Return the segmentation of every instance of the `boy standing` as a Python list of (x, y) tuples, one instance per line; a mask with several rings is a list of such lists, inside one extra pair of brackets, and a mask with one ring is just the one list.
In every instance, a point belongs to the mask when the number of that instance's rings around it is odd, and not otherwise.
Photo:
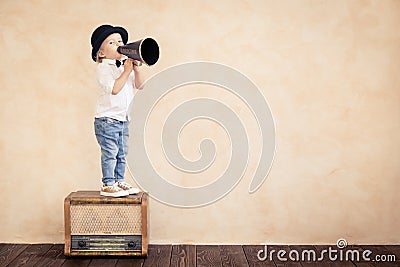
[(126, 161), (126, 157), (128, 150), (127, 142), (129, 137), (129, 108), (134, 96), (134, 87), (139, 88), (143, 82), (143, 77), (139, 70), (137, 62), (129, 58), (122, 65), (120, 60), (125, 56), (117, 52), (117, 48), (127, 43), (128, 39), (128, 33), (124, 28), (107, 25), (101, 25), (93, 32), (91, 37), (92, 53), (92, 59), (98, 63), (97, 68), (97, 80), (99, 88), (99, 98), (97, 104), (94, 124), (95, 130), (96, 138), (101, 148), (101, 153), (102, 181), (103, 185), (100, 192), (101, 196), (119, 197), (139, 193), (138, 189), (133, 187), (124, 181), (124, 177)]

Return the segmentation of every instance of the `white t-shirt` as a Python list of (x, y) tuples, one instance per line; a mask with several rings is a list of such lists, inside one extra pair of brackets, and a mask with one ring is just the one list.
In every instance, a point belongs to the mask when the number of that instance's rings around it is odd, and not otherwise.
[(95, 117), (96, 118), (106, 117), (115, 119), (121, 121), (126, 121), (129, 116), (130, 111), (129, 108), (134, 96), (134, 89), (133, 85), (134, 79), (134, 72), (132, 71), (127, 81), (119, 93), (115, 95), (112, 94), (112, 90), (116, 79), (120, 76), (124, 69), (123, 64), (118, 68), (115, 63), (115, 60), (103, 59), (101, 63), (98, 64), (97, 69), (97, 78), (99, 93), (99, 97), (97, 103)]

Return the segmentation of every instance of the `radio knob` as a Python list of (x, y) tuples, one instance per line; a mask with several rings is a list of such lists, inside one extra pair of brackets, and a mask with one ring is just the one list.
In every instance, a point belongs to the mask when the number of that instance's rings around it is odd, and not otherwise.
[(84, 241), (79, 241), (78, 244), (79, 247), (86, 247), (86, 242)]
[(136, 243), (133, 241), (132, 241), (128, 243), (128, 247), (132, 247), (131, 248), (136, 246)]

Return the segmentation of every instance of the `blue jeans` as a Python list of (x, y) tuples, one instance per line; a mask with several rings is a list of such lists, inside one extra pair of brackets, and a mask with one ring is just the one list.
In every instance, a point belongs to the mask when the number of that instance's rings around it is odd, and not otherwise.
[(129, 135), (129, 121), (124, 122), (109, 118), (104, 117), (102, 118), (95, 118), (94, 125), (96, 138), (101, 148), (101, 155), (102, 181), (104, 185), (112, 185), (116, 182), (124, 180), (126, 161), (126, 156), (128, 152), (128, 146), (127, 146)]

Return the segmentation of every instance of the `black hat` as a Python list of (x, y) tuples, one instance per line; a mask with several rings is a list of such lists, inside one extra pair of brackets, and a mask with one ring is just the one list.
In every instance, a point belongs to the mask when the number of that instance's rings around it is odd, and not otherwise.
[(127, 43), (128, 39), (128, 33), (124, 28), (120, 27), (114, 27), (110, 25), (101, 25), (93, 32), (91, 37), (92, 53), (92, 58), (95, 62), (96, 60), (97, 54), (100, 47), (104, 40), (111, 34), (115, 33), (119, 33), (121, 36), (124, 43), (125, 44)]

